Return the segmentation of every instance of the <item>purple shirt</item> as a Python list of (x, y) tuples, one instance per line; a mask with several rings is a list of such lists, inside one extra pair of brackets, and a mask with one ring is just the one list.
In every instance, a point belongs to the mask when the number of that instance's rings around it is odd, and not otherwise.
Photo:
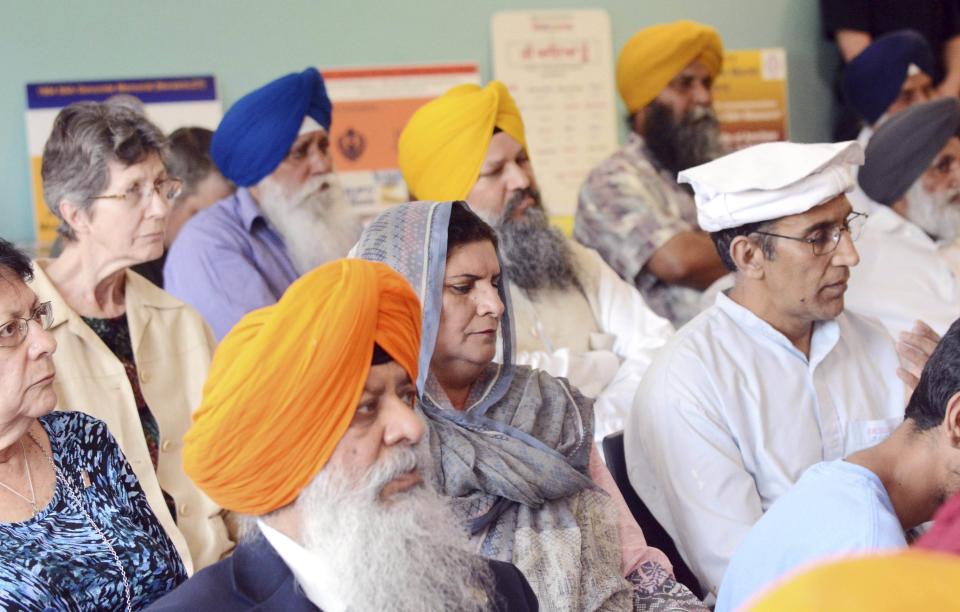
[(212, 328), (218, 341), (248, 312), (275, 303), (298, 275), (286, 252), (282, 239), (268, 223), (256, 202), (246, 188), (239, 188), (237, 192), (200, 212), (186, 223), (169, 250), (164, 268), (165, 290), (197, 309)]

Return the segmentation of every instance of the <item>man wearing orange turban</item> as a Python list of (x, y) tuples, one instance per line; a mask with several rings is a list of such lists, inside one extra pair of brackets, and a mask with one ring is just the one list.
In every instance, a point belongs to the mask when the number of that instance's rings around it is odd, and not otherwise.
[(618, 89), (629, 114), (630, 134), (624, 146), (592, 170), (580, 190), (573, 237), (596, 250), (619, 275), (640, 290), (647, 302), (659, 314), (668, 318), (676, 325), (683, 324), (700, 311), (701, 292), (726, 272), (708, 235), (697, 226), (695, 205), (690, 193), (675, 182), (680, 171), (712, 160), (721, 154), (718, 124), (712, 105), (712, 85), (722, 66), (722, 43), (714, 28), (686, 20), (648, 27), (636, 33), (620, 51), (616, 73)]
[(411, 193), (416, 199), (462, 200), (496, 230), (512, 303), (517, 352), (515, 362), (541, 369), (556, 377), (565, 377), (584, 394), (595, 399), (595, 436), (598, 442), (611, 433), (622, 429), (639, 381), (655, 352), (673, 332), (671, 324), (651, 311), (635, 288), (622, 281), (596, 252), (581, 247), (549, 224), (527, 151), (523, 121), (516, 103), (504, 84), (494, 80), (485, 87), (461, 84), (416, 110), (399, 138), (399, 164)]
[(445, 501), (422, 480), (428, 455), (417, 451), (425, 428), (413, 406), (418, 365), (421, 311), (416, 295), (404, 279), (386, 265), (358, 260), (338, 260), (311, 271), (292, 284), (277, 303), (246, 315), (219, 344), (193, 425), (184, 439), (184, 470), (220, 506), (249, 517), (248, 531), (259, 535), (245, 540), (230, 557), (202, 571), (155, 605), (155, 610), (204, 609), (232, 610), (461, 609), (528, 609), (537, 605), (531, 589), (516, 567), (476, 558)]

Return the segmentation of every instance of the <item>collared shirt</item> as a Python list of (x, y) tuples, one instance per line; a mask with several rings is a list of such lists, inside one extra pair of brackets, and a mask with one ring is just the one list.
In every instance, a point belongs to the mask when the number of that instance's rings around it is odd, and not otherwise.
[(258, 519), (257, 524), (263, 535), (290, 569), (304, 594), (317, 608), (326, 612), (346, 612), (347, 605), (339, 594), (342, 582), (325, 558), (306, 549), (287, 536)]
[(699, 290), (665, 283), (643, 268), (658, 249), (679, 233), (698, 230), (695, 203), (692, 196), (676, 182), (675, 177), (657, 163), (639, 135), (631, 133), (623, 147), (591, 171), (580, 191), (573, 235), (576, 240), (600, 253), (604, 260), (622, 277), (640, 290), (647, 304), (657, 313), (678, 325), (686, 322), (699, 312)]
[(834, 320), (815, 323), (808, 358), (772, 326), (721, 292), (715, 304), (677, 332), (657, 356), (641, 382), (625, 431), (625, 453), (631, 485), (672, 537), (705, 590), (716, 593), (729, 559), (752, 525), (814, 463), (838, 459), (883, 440), (903, 419), (905, 388), (895, 374), (899, 363), (892, 339), (878, 322), (845, 311)]
[(165, 290), (197, 309), (210, 325), (218, 341), (248, 312), (275, 303), (299, 276), (285, 249), (282, 239), (266, 220), (249, 191), (243, 187), (234, 194), (201, 211), (186, 223), (169, 250), (164, 270)]
[(852, 269), (845, 298), (846, 307), (854, 312), (875, 317), (884, 325), (892, 336), (897, 337), (901, 331), (909, 331), (917, 319), (924, 321), (940, 334), (944, 334), (952, 323), (960, 316), (960, 286), (949, 263), (940, 255), (938, 244), (916, 225), (888, 207), (868, 201), (870, 215), (859, 239), (855, 244), (860, 256), (860, 264)]
[(842, 460), (818, 463), (806, 470), (800, 480), (770, 508), (751, 530), (737, 550), (724, 577), (717, 601), (716, 612), (736, 611), (753, 596), (794, 570), (823, 559), (843, 554), (907, 548), (903, 529), (887, 492), (878, 476), (865, 467)]

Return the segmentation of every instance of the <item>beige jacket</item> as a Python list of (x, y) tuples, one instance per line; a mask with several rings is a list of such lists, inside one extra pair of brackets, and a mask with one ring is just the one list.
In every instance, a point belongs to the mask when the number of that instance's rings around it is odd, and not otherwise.
[[(158, 468), (154, 470), (143, 433), (133, 392), (122, 364), (96, 334), (64, 300), (45, 272), (49, 260), (37, 260), (34, 266), (34, 279), (31, 285), (41, 301), (52, 301), (54, 317), (52, 331), (59, 345), (53, 359), (57, 370), (55, 385), (59, 410), (80, 410), (105, 422), (136, 474), (154, 513), (178, 550), (189, 574), (215, 562), (232, 546), (219, 507), (203, 494), (184, 473), (181, 459), (182, 439), (191, 422), (191, 412), (200, 405), (202, 390), (214, 349), (212, 333), (196, 311), (132, 271), (127, 270), (125, 290), (126, 311), (142, 393), (159, 425), (160, 436)], [(161, 488), (175, 499), (178, 517), (175, 524), (162, 493)]]

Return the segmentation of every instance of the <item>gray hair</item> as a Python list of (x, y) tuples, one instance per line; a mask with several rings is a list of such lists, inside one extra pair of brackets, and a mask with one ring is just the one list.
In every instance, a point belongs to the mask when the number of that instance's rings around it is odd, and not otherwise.
[(56, 117), (51, 134), (44, 147), (41, 169), (44, 198), (48, 207), (59, 220), (58, 233), (68, 240), (76, 240), (76, 235), (60, 213), (59, 206), (62, 201), (69, 200), (91, 215), (95, 196), (108, 186), (110, 178), (108, 162), (113, 161), (129, 166), (139, 163), (152, 154), (165, 155), (166, 139), (163, 133), (142, 115), (122, 105), (96, 102), (82, 102), (72, 104), (62, 110)]

